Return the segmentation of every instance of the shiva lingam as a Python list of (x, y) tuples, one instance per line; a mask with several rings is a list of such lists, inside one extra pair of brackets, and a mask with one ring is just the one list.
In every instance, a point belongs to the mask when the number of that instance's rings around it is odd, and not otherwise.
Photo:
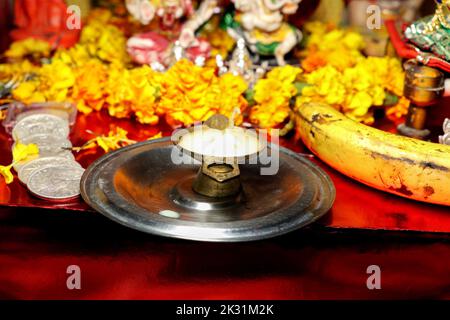
[(427, 109), (435, 104), (442, 96), (445, 89), (443, 73), (436, 69), (421, 64), (414, 60), (410, 60), (405, 63), (405, 78), (404, 93), (405, 97), (409, 99), (411, 103), (409, 107), (406, 122), (398, 126), (398, 131), (403, 135), (420, 139), (424, 139), (430, 134), (429, 130), (425, 128), (427, 112)]
[(171, 139), (165, 138), (142, 142), (108, 153), (88, 167), (81, 181), (81, 193), (84, 200), (93, 208), (109, 218), (126, 226), (145, 232), (170, 237), (204, 241), (219, 241), (226, 242), (247, 241), (273, 237), (306, 226), (326, 214), (335, 199), (335, 189), (329, 177), (318, 167), (305, 158), (289, 150), (267, 142), (263, 135), (231, 125), (232, 121), (223, 116), (217, 115), (205, 121), (202, 125), (176, 131)]
[(240, 159), (248, 158), (256, 155), (266, 147), (265, 143), (259, 139), (254, 132), (237, 127), (234, 127), (226, 116), (218, 114), (208, 119), (203, 126), (197, 127), (182, 136), (176, 141), (176, 145), (185, 153), (201, 160), (202, 164), (192, 186), (193, 191), (201, 195), (213, 198), (228, 198), (231, 200), (235, 200), (242, 190), (240, 179), (240, 172), (238, 163)]

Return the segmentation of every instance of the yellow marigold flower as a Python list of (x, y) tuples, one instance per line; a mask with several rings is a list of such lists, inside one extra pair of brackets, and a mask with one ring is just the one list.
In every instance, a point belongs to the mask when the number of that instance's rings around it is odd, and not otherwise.
[(256, 105), (251, 110), (250, 117), (250, 121), (261, 128), (272, 128), (277, 126), (284, 122), (290, 113), (290, 99), (297, 94), (297, 90), (293, 83), (302, 71), (301, 69), (287, 65), (288, 66), (278, 67), (267, 73), (267, 79), (259, 79), (254, 88), (254, 98)]
[(104, 150), (105, 153), (115, 150), (128, 145), (136, 143), (136, 141), (128, 139), (128, 132), (124, 129), (120, 127), (115, 127), (114, 129), (109, 131), (107, 135), (99, 135), (91, 139), (86, 142), (80, 147), (74, 147), (73, 150), (77, 152), (89, 149), (93, 149), (99, 147)]
[(156, 84), (151, 82), (153, 71), (147, 66), (134, 69), (130, 71), (130, 85), (133, 91), (134, 97), (131, 106), (131, 108), (134, 112), (138, 121), (147, 124), (156, 124), (159, 120), (158, 116), (155, 113), (155, 107), (156, 95), (159, 88), (154, 86)]
[(216, 90), (210, 90), (216, 93), (216, 97), (211, 97), (209, 101), (210, 104), (216, 104), (216, 112), (230, 117), (236, 108), (240, 110), (240, 112), (234, 119), (235, 124), (238, 125), (242, 123), (244, 110), (248, 107), (248, 103), (242, 95), (247, 90), (248, 86), (244, 79), (240, 76), (237, 76), (230, 73), (227, 73), (219, 77)]
[(39, 149), (37, 145), (35, 144), (30, 144), (26, 145), (19, 142), (17, 142), (14, 146), (12, 150), (13, 160), (13, 164), (35, 158), (39, 153)]
[(285, 65), (287, 66), (280, 67), (276, 67), (267, 73), (266, 77), (269, 79), (274, 79), (280, 81), (284, 83), (292, 83), (297, 79), (298, 75), (302, 73), (302, 71), (300, 68), (294, 67), (290, 65)]
[(20, 83), (19, 86), (12, 91), (13, 98), (22, 102), (27, 103), (49, 101), (62, 101), (67, 100), (69, 89), (75, 84), (75, 79), (71, 68), (60, 62), (54, 62), (44, 66), (37, 71), (37, 78), (26, 82)]
[(117, 67), (113, 67), (109, 68), (109, 76), (105, 84), (106, 101), (108, 105), (108, 110), (110, 115), (115, 117), (122, 118), (135, 115), (139, 122), (149, 124), (156, 124), (160, 118), (155, 114), (156, 110), (155, 104), (157, 93), (159, 90), (159, 86), (153, 82), (157, 77), (153, 75), (153, 71), (147, 66), (129, 70)]
[[(244, 81), (240, 76), (228, 75), (224, 75), (219, 78), (215, 74), (215, 70), (211, 68), (203, 68), (196, 66), (188, 60), (182, 59), (169, 69), (164, 75), (161, 80), (160, 97), (157, 110), (159, 114), (165, 114), (169, 124), (174, 125), (182, 124), (187, 125), (200, 121), (204, 121), (212, 115), (216, 113), (221, 113), (230, 117), (233, 112), (234, 108), (244, 109), (247, 105), (241, 96), (247, 87)], [(238, 117), (238, 121), (243, 119)]]
[(342, 39), (342, 42), (343, 46), (351, 50), (360, 50), (364, 49), (365, 45), (365, 43), (364, 39), (362, 35), (356, 32), (352, 31), (346, 31)]
[(25, 77), (23, 76), (36, 73), (40, 68), (35, 66), (28, 60), (24, 60), (14, 63), (0, 64), (0, 82), (6, 82), (13, 79), (20, 81)]
[(77, 107), (79, 111), (86, 114), (94, 110), (98, 111), (101, 110), (105, 103), (106, 98), (105, 85), (108, 78), (108, 75), (106, 66), (97, 60), (88, 60), (85, 65), (79, 67), (74, 70), (76, 80), (72, 89), (71, 98), (77, 103)]
[(332, 105), (337, 104), (342, 104), (345, 100), (346, 90), (344, 85), (342, 82), (342, 74), (338, 70), (331, 66), (325, 66), (305, 76), (307, 83), (311, 86), (303, 88), (302, 95), (309, 96), (319, 96), (323, 98), (325, 102)]
[(296, 108), (300, 107), (304, 103), (315, 101), (324, 102), (329, 104), (340, 110), (349, 117), (365, 123), (373, 123), (373, 117), (370, 108), (373, 106), (382, 106), (386, 98), (387, 91), (401, 96), (403, 89), (404, 74), (399, 60), (391, 57), (359, 57), (353, 65), (341, 69), (334, 64), (330, 63), (320, 67), (310, 73), (306, 74), (304, 78), (309, 86), (305, 87), (302, 91), (302, 95), (296, 100)]
[(133, 94), (131, 89), (129, 85), (129, 70), (124, 69), (119, 71), (114, 69), (110, 71), (108, 81), (105, 87), (107, 94), (106, 102), (108, 103), (108, 111), (111, 116), (119, 118), (124, 118), (130, 116), (131, 112), (130, 106), (133, 98)]
[(24, 145), (18, 141), (14, 146), (12, 151), (13, 159), (12, 164), (5, 166), (0, 165), (0, 173), (4, 178), (6, 184), (10, 184), (14, 178), (11, 172), (11, 168), (16, 164), (20, 162), (23, 162), (31, 160), (38, 156), (39, 152), (37, 145), (33, 144)]
[(19, 84), (19, 86), (15, 88), (12, 92), (12, 95), (14, 99), (22, 102), (27, 104), (35, 102), (45, 102), (46, 98), (43, 93), (42, 93), (38, 91), (37, 90), (39, 86), (39, 82), (37, 81), (30, 81), (28, 82), (24, 82)]
[(363, 116), (368, 113), (369, 108), (373, 105), (373, 101), (371, 96), (366, 92), (362, 91), (360, 91), (352, 95), (348, 95), (346, 104), (344, 108), (344, 113), (349, 114), (359, 117)]
[(11, 171), (12, 165), (4, 166), (0, 165), (0, 175), (3, 176), (4, 179), (6, 184), (11, 184), (14, 179), (13, 175)]
[(115, 26), (114, 25), (102, 23), (101, 21), (93, 20), (83, 28), (80, 38), (79, 44), (83, 46), (89, 55), (93, 57), (97, 57), (103, 61), (111, 63), (113, 62), (120, 63), (125, 63), (129, 62), (129, 57), (126, 51), (126, 38), (122, 31)]
[(59, 61), (54, 61), (50, 64), (44, 65), (40, 71), (41, 77), (43, 77), (45, 82), (46, 80), (50, 86), (56, 89), (65, 89), (70, 87), (74, 85), (75, 81), (75, 77), (71, 68), (65, 64)]
[(305, 58), (302, 62), (302, 66), (308, 71), (312, 71), (319, 67), (326, 65), (330, 65), (341, 71), (345, 69), (353, 66), (360, 60), (364, 58), (361, 52), (365, 45), (363, 37), (358, 33), (350, 30), (342, 29), (336, 29), (320, 22), (306, 23), (305, 28), (307, 32), (311, 32), (307, 42), (306, 49), (302, 54)]
[(312, 35), (322, 35), (326, 33), (331, 29), (333, 29), (333, 26), (324, 23), (319, 21), (312, 21), (305, 23), (305, 24), (303, 28), (306, 32)]
[(44, 65), (39, 72), (39, 80), (40, 82), (38, 90), (43, 93), (47, 101), (66, 101), (68, 98), (69, 89), (75, 84), (75, 76), (72, 69), (61, 61), (56, 60), (49, 64)]
[(201, 34), (206, 37), (211, 46), (211, 56), (214, 57), (219, 54), (223, 57), (226, 57), (230, 51), (231, 51), (235, 44), (235, 40), (223, 29), (218, 28), (213, 30), (205, 32), (206, 33)]
[(274, 107), (271, 105), (265, 105), (261, 104), (253, 107), (250, 116), (250, 121), (254, 124), (261, 128), (273, 128), (280, 124), (284, 122), (289, 115), (290, 111), (289, 106)]
[(393, 106), (388, 108), (386, 112), (387, 117), (392, 120), (397, 120), (407, 115), (410, 102), (406, 97), (401, 97), (396, 105)]
[(376, 106), (382, 106), (386, 97), (386, 93), (382, 86), (374, 86), (369, 92), (373, 100), (373, 105)]
[(36, 58), (46, 57), (50, 57), (51, 48), (50, 44), (45, 41), (33, 38), (29, 38), (19, 41), (13, 42), (10, 47), (5, 53), (5, 57), (16, 59), (22, 58), (26, 56), (32, 56)]
[(92, 56), (85, 45), (76, 44), (76, 45), (70, 48), (66, 49), (59, 49), (55, 54), (51, 60), (59, 60), (67, 65), (72, 66), (79, 66), (81, 67), (89, 61), (92, 60)]

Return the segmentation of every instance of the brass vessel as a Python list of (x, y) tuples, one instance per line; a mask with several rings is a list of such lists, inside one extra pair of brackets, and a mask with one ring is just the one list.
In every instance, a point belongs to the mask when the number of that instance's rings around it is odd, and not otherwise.
[(421, 139), (425, 139), (430, 133), (426, 126), (427, 109), (435, 104), (442, 96), (444, 92), (444, 75), (438, 70), (421, 64), (415, 60), (410, 60), (405, 63), (405, 75), (404, 94), (411, 102), (405, 123), (398, 126), (398, 130), (400, 134), (411, 137)]

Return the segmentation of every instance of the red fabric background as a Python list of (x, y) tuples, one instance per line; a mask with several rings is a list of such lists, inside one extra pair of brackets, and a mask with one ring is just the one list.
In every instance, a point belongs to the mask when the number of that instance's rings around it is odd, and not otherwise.
[[(0, 298), (7, 299), (309, 299), (362, 298), (366, 299), (429, 298), (450, 298), (450, 245), (447, 238), (417, 238), (415, 234), (407, 233), (402, 235), (380, 232), (354, 233), (327, 232), (323, 227), (317, 226), (274, 239), (251, 243), (229, 244), (202, 243), (162, 238), (133, 231), (118, 225), (95, 213), (62, 212), (31, 209), (22, 212), (10, 209), (0, 209)], [(66, 268), (73, 264), (81, 266), (81, 290), (68, 290), (66, 286)], [(381, 267), (381, 290), (368, 290), (366, 286), (367, 275), (366, 270), (372, 263)]]

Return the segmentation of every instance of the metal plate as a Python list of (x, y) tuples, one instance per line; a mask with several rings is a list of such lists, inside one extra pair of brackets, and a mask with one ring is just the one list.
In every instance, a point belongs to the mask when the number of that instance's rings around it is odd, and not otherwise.
[(277, 236), (310, 224), (325, 214), (331, 207), (335, 197), (335, 189), (329, 177), (317, 166), (288, 149), (280, 148), (279, 159), (279, 169), (277, 175), (260, 175), (261, 164), (244, 164), (240, 165), (242, 183), (244, 191), (244, 197), (229, 207), (221, 205), (212, 211), (205, 196), (205, 206), (191, 206), (185, 202), (177, 200), (177, 186), (187, 186), (195, 176), (199, 168), (199, 163), (175, 164), (171, 159), (172, 152), (181, 152), (168, 138), (155, 140), (142, 142), (107, 154), (93, 163), (86, 171), (81, 180), (81, 193), (84, 200), (92, 207), (112, 220), (132, 228), (148, 233), (171, 237), (195, 240), (231, 242), (256, 240)]

